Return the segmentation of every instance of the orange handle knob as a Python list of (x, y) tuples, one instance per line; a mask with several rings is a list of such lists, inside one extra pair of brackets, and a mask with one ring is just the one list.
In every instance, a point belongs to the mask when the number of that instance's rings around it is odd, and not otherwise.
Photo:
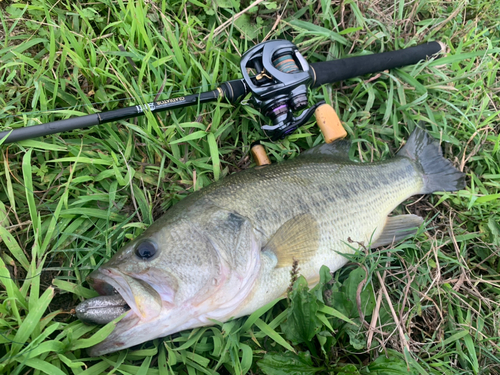
[(324, 136), (326, 143), (331, 143), (336, 140), (346, 137), (347, 133), (342, 125), (340, 120), (338, 116), (332, 106), (328, 104), (324, 104), (315, 109), (315, 115), (317, 123), (321, 130)]
[(265, 148), (259, 142), (255, 142), (251, 147), (251, 152), (255, 162), (258, 166), (271, 164), (271, 162), (267, 155)]

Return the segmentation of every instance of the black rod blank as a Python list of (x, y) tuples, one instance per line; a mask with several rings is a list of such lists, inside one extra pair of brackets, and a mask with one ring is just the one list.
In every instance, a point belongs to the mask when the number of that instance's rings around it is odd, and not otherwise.
[(190, 106), (198, 103), (203, 103), (215, 101), (224, 93), (220, 90), (212, 90), (212, 91), (170, 99), (149, 103), (143, 106), (139, 105), (122, 108), (115, 110), (61, 120), (51, 122), (7, 131), (0, 132), (0, 142), (5, 137), (7, 137), (3, 143), (6, 144), (52, 134), (88, 127), (145, 115), (145, 106), (153, 113)]
[(230, 103), (236, 103), (249, 92), (242, 78), (222, 83), (217, 89), (211, 91), (148, 103), (143, 106), (139, 105), (127, 107), (115, 110), (50, 122), (43, 124), (20, 128), (9, 131), (0, 132), (0, 142), (7, 137), (2, 144), (7, 144), (15, 142), (58, 133), (116, 121), (145, 115), (145, 108), (154, 113), (181, 108), (188, 106), (215, 101), (223, 97)]
[(1, 144), (6, 144), (20, 141), (56, 133), (74, 130), (74, 129), (85, 128), (99, 124), (99, 119), (96, 113), (89, 115), (51, 122), (43, 124), (20, 128), (9, 131), (0, 132), (0, 143), (5, 136), (8, 138)]

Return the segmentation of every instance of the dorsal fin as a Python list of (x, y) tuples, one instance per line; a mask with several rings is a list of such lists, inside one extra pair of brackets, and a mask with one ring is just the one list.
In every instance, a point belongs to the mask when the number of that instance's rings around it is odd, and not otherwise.
[(262, 251), (270, 250), (277, 256), (277, 268), (290, 266), (293, 264), (294, 258), (299, 264), (308, 262), (317, 252), (319, 244), (319, 227), (316, 221), (311, 214), (301, 214), (289, 220), (279, 228)]
[(324, 143), (314, 147), (300, 154), (300, 156), (317, 156), (324, 155), (343, 160), (349, 160), (349, 153), (351, 146), (351, 142), (347, 140), (338, 140), (331, 143)]

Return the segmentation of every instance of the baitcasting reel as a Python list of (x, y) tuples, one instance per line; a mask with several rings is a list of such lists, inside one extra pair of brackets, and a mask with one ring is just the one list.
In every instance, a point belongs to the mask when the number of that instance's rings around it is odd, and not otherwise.
[[(307, 122), (318, 107), (324, 103), (323, 101), (305, 110), (298, 117), (294, 117), (293, 112), (299, 111), (307, 107), (307, 90), (313, 81), (314, 73), (310, 66), (294, 44), (285, 40), (276, 40), (262, 43), (255, 46), (246, 52), (241, 59), (240, 65), (243, 78), (248, 90), (251, 91), (254, 104), (266, 116), (271, 119), (273, 125), (265, 125), (261, 128), (269, 138), (274, 141), (285, 137)], [(249, 71), (256, 75), (250, 76)]]

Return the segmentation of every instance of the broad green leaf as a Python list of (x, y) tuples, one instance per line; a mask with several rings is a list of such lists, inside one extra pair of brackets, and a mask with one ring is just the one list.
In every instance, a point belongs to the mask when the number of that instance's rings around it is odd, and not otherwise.
[(479, 372), (479, 365), (478, 358), (474, 342), (470, 334), (463, 336), (463, 340), (467, 349), (469, 355), (468, 355), (467, 359), (470, 363), (474, 372), (474, 374), (478, 374)]
[(286, 338), (296, 344), (304, 342), (308, 342), (318, 333), (322, 326), (321, 322), (317, 315), (319, 307), (317, 299), (315, 295), (309, 291), (309, 287), (305, 278), (301, 275), (294, 284), (290, 296), (291, 304), (288, 310), (287, 320), (281, 325)]
[(86, 367), (86, 365), (84, 362), (78, 361), (73, 361), (62, 354), (57, 354), (58, 358), (67, 366), (73, 369), (81, 369)]
[(365, 349), (366, 345), (366, 336), (364, 332), (359, 329), (359, 327), (355, 326), (349, 324), (342, 329), (348, 334), (349, 338), (349, 343), (351, 344), (353, 348), (357, 350), (361, 350)]
[(4, 162), (3, 164), (5, 173), (3, 178), (5, 179), (5, 183), (7, 186), (7, 191), (5, 192), (8, 198), (12, 212), (16, 212), (16, 198), (15, 198), (13, 186), (9, 171), (9, 163), (7, 158), (4, 158)]
[(65, 151), (66, 149), (65, 147), (52, 144), (44, 142), (33, 140), (25, 140), (18, 143), (21, 145), (28, 148), (32, 148), (45, 150), (52, 151)]
[(346, 322), (351, 324), (356, 325), (357, 324), (343, 314), (338, 311), (335, 309), (325, 305), (319, 308), (318, 311), (323, 313), (329, 315), (336, 317)]
[(270, 302), (264, 306), (260, 308), (251, 314), (240, 329), (242, 332), (246, 332), (254, 323), (268, 311), (274, 307), (281, 299), (281, 297)]
[(489, 194), (491, 195), (487, 195), (479, 197), (474, 201), (477, 203), (484, 203), (492, 201), (498, 201), (500, 198), (500, 194)]
[(35, 358), (45, 353), (52, 352), (58, 353), (64, 351), (65, 347), (65, 344), (59, 341), (54, 340), (44, 341), (44, 342), (33, 345), (31, 345), (25, 349), (21, 352), (20, 358)]
[(78, 375), (101, 375), (105, 373), (106, 369), (108, 369), (110, 365), (109, 362), (105, 361), (101, 361), (96, 364), (79, 373)]
[(8, 217), (7, 210), (3, 202), (0, 201), (0, 227), (6, 227), (8, 224)]
[(493, 49), (474, 51), (475, 52), (459, 53), (453, 55), (449, 55), (435, 60), (429, 63), (429, 66), (434, 66), (447, 65), (455, 62), (459, 62), (463, 61), (467, 59), (472, 59), (476, 57), (485, 56), (489, 54), (498, 53), (500, 52), (500, 48), (491, 48)]
[(297, 354), (286, 352), (284, 353), (269, 353), (265, 355), (263, 359), (257, 362), (257, 364), (264, 373), (268, 375), (311, 375), (324, 370), (324, 367), (315, 367), (308, 352), (300, 352)]
[[(350, 273), (348, 278), (343, 284), (343, 288), (347, 297), (351, 302), (353, 307), (350, 316), (359, 316), (356, 302), (357, 290), (359, 285), (366, 277), (366, 273), (362, 267), (359, 267)], [(375, 299), (373, 293), (373, 288), (371, 284), (366, 284), (363, 290), (360, 295), (361, 303), (361, 308), (365, 316), (371, 315), (375, 306)]]
[(215, 181), (219, 180), (221, 166), (220, 163), (218, 146), (213, 133), (209, 133), (207, 138), (210, 150), (210, 154), (212, 158), (212, 159), (214, 178)]
[(493, 242), (496, 246), (500, 246), (500, 225), (497, 221), (496, 223), (494, 216), (490, 216), (488, 220), (488, 224), (487, 224), (493, 238)]
[(449, 344), (457, 341), (470, 334), (469, 333), (469, 332), (465, 330), (460, 330), (442, 342), (443, 347), (447, 346)]
[[(64, 344), (57, 340), (51, 341), (53, 340), (44, 341), (56, 331), (60, 329), (60, 323), (56, 323), (52, 322), (54, 315), (48, 313), (40, 322), (40, 328), (44, 331), (39, 335), (19, 352), (19, 355), (23, 355), (28, 358), (33, 358), (44, 352), (51, 351), (58, 352), (64, 349)], [(44, 327), (49, 324), (46, 328)]]
[(325, 292), (329, 287), (328, 283), (332, 280), (332, 276), (329, 268), (323, 265), (320, 269), (319, 274), (320, 276), (320, 280), (318, 284), (311, 289), (311, 293), (313, 293), (319, 301), (324, 303), (325, 302), (323, 297)]
[(33, 47), (38, 44), (42, 44), (47, 42), (47, 39), (43, 38), (35, 38), (33, 39), (24, 41), (24, 42), (18, 45), (17, 44), (0, 50), (0, 55), (3, 61), (8, 61), (16, 56), (18, 56), (28, 49)]
[(34, 231), (37, 232), (39, 228), (39, 220), (35, 201), (34, 196), (34, 190), (32, 180), (32, 170), (31, 159), (32, 149), (29, 149), (24, 155), (22, 164), (23, 168), (24, 187), (29, 209), (31, 219)]
[(153, 357), (151, 356), (149, 356), (145, 358), (139, 369), (136, 373), (136, 375), (147, 375), (148, 373), (148, 369), (150, 368), (152, 359)]
[(311, 35), (323, 35), (329, 38), (333, 41), (337, 42), (344, 45), (348, 45), (347, 39), (340, 35), (340, 34), (333, 31), (306, 21), (296, 20), (291, 20), (290, 24), (297, 27), (308, 31), (312, 33)]
[(141, 213), (142, 219), (145, 224), (150, 225), (153, 223), (153, 219), (151, 210), (151, 206), (149, 203), (143, 190), (139, 188), (136, 184), (132, 184), (132, 186), (134, 193), (134, 197)]
[(107, 324), (101, 328), (88, 339), (78, 339), (71, 343), (69, 350), (74, 350), (79, 349), (88, 348), (97, 344), (101, 342), (109, 336), (116, 326), (117, 322), (123, 318), (127, 314), (125, 313), (119, 317)]
[(59, 279), (54, 279), (52, 283), (58, 288), (63, 291), (67, 291), (75, 294), (86, 299), (92, 298), (98, 296), (98, 293), (90, 289), (83, 287), (82, 285), (71, 283), (67, 281)]
[(0, 238), (7, 247), (11, 253), (14, 258), (18, 261), (25, 270), (28, 270), (29, 266), (28, 259), (15, 239), (3, 226), (0, 226)]
[(234, 25), (249, 39), (253, 39), (257, 37), (259, 33), (259, 27), (253, 22), (251, 16), (246, 13), (242, 15), (235, 21), (234, 20)]
[(184, 142), (200, 139), (205, 137), (208, 134), (204, 131), (196, 131), (180, 139), (172, 141), (169, 143), (172, 145)]
[(241, 366), (242, 372), (243, 374), (247, 374), (250, 369), (252, 365), (253, 359), (253, 352), (251, 347), (245, 344), (241, 343), (238, 346), (241, 352)]
[(194, 345), (199, 341), (201, 336), (203, 335), (206, 330), (205, 328), (200, 328), (202, 329), (193, 330), (184, 344), (183, 344), (174, 350), (181, 351), (186, 350)]
[(72, 208), (66, 209), (61, 211), (60, 216), (64, 218), (69, 217), (87, 216), (91, 218), (96, 218), (114, 221), (119, 222), (125, 221), (127, 218), (119, 214), (114, 212), (110, 212), (108, 217), (108, 212), (103, 210), (91, 208)]
[(365, 368), (364, 368), (359, 372), (363, 375), (415, 375), (419, 373), (411, 365), (409, 368), (405, 361), (400, 354), (392, 350), (388, 350), (386, 354), (382, 354)]
[(9, 300), (10, 308), (12, 312), (13, 318), (16, 318), (17, 324), (22, 325), (22, 320), (18, 308), (18, 303), (27, 304), (20, 292), (4, 262), (0, 256), (0, 282), (5, 288), (6, 293)]
[(113, 164), (112, 159), (107, 160), (94, 158), (83, 157), (79, 156), (81, 157), (68, 157), (50, 160), (46, 161), (51, 163), (66, 162), (76, 162), (85, 164), (96, 165), (103, 165), (110, 166)]

